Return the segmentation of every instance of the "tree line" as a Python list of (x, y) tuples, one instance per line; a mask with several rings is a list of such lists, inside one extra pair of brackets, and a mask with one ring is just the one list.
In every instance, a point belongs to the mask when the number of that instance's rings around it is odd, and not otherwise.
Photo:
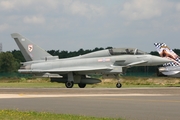
[[(20, 62), (25, 62), (25, 60), (20, 50), (12, 50), (14, 51), (1, 52), (0, 55), (0, 73), (4, 73), (17, 72), (17, 71), (20, 67)], [(77, 51), (70, 51), (61, 50), (63, 51), (57, 50), (48, 50), (47, 52), (54, 56), (59, 56), (60, 59), (63, 58), (75, 57), (76, 56), (82, 55), (93, 52), (101, 50), (113, 48), (111, 47), (104, 48), (100, 47), (100, 48), (97, 47), (91, 50), (88, 50), (80, 49)], [(129, 72), (146, 72), (148, 69), (148, 72), (154, 72), (157, 68), (157, 66), (154, 66), (150, 67), (133, 67), (128, 69)], [(178, 55), (180, 56), (180, 49), (174, 49), (173, 51)], [(158, 52), (154, 51), (153, 51), (149, 54), (159, 56)]]

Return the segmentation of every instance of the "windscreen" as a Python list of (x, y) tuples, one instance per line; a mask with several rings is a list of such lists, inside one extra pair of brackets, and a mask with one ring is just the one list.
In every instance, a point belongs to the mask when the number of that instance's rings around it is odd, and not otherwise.
[(112, 48), (114, 49), (109, 49), (110, 54), (113, 55), (135, 55), (148, 54), (138, 49), (134, 48)]

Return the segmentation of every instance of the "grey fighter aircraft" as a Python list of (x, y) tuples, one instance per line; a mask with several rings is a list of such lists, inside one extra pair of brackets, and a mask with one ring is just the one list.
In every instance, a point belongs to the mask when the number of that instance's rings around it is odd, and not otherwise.
[(118, 81), (116, 85), (117, 88), (119, 88), (123, 85), (121, 85), (119, 77), (120, 73), (123, 73), (125, 69), (130, 67), (137, 66), (154, 66), (169, 62), (170, 62), (170, 60), (156, 56), (153, 56), (142, 51), (138, 49), (132, 48), (116, 48), (103, 50), (75, 57), (63, 59), (59, 59), (58, 56), (53, 56), (48, 53), (44, 50), (26, 38), (21, 35), (17, 33), (10, 34), (14, 39), (21, 51), (23, 55), (27, 62), (22, 63), (22, 67), (18, 70), (21, 73), (29, 73), (37, 75), (46, 75), (50, 77), (51, 81), (55, 81), (59, 82), (64, 83), (67, 88), (72, 88), (74, 84), (78, 84), (79, 88), (83, 88), (87, 85), (85, 84), (93, 84), (102, 82), (98, 79), (87, 77), (87, 75), (98, 74), (105, 76), (109, 76), (116, 77)]

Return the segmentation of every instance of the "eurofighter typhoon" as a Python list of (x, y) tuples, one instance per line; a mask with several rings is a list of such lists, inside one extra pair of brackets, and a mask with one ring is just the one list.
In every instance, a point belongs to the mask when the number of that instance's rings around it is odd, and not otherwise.
[(170, 60), (156, 56), (151, 55), (144, 52), (138, 49), (134, 48), (117, 48), (107, 49), (86, 54), (75, 57), (67, 58), (63, 59), (59, 59), (58, 56), (53, 56), (48, 53), (44, 50), (26, 38), (21, 35), (17, 33), (10, 34), (14, 39), (22, 53), (26, 61), (26, 62), (22, 63), (21, 69), (17, 70), (21, 73), (25, 73), (45, 76), (50, 77), (51, 81), (56, 81), (61, 83), (65, 83), (66, 88), (72, 88), (74, 84), (78, 84), (79, 88), (83, 88), (87, 85), (85, 84), (93, 84), (101, 82), (101, 80), (93, 78), (88, 77), (88, 75), (98, 75), (109, 76), (117, 78), (118, 82), (117, 81), (116, 87), (119, 88), (122, 86), (120, 82), (119, 75), (125, 71), (125, 69), (130, 67), (137, 66), (153, 66), (160, 65), (164, 63), (170, 62)]

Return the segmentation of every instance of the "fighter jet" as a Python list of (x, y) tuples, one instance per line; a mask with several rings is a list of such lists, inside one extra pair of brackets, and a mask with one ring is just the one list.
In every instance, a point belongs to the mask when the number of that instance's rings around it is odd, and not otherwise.
[(157, 50), (161, 57), (165, 57), (173, 61), (163, 64), (163, 67), (159, 67), (159, 72), (163, 74), (163, 75), (175, 77), (180, 77), (180, 57), (171, 49), (164, 43), (154, 43), (155, 46)]
[(120, 74), (124, 72), (126, 68), (132, 67), (135, 66), (154, 66), (169, 62), (170, 62), (170, 60), (156, 56), (153, 56), (135, 48), (119, 48), (107, 49), (86, 54), (75, 57), (68, 58), (64, 59), (59, 59), (58, 56), (53, 56), (48, 53), (43, 49), (38, 46), (26, 38), (21, 35), (17, 33), (10, 34), (14, 39), (21, 51), (23, 55), (26, 60), (26, 62), (22, 63), (22, 65), (18, 71), (21, 73), (28, 73), (37, 75), (48, 76), (50, 77), (51, 81), (56, 81), (61, 83), (65, 83), (66, 88), (72, 88), (74, 84), (78, 84), (79, 88), (83, 88), (87, 85), (85, 84), (93, 84), (101, 82), (101, 80), (93, 78), (88, 77), (88, 75), (97, 75), (110, 76), (115, 77), (118, 81), (116, 85), (117, 88), (120, 88), (122, 85), (119, 78)]

